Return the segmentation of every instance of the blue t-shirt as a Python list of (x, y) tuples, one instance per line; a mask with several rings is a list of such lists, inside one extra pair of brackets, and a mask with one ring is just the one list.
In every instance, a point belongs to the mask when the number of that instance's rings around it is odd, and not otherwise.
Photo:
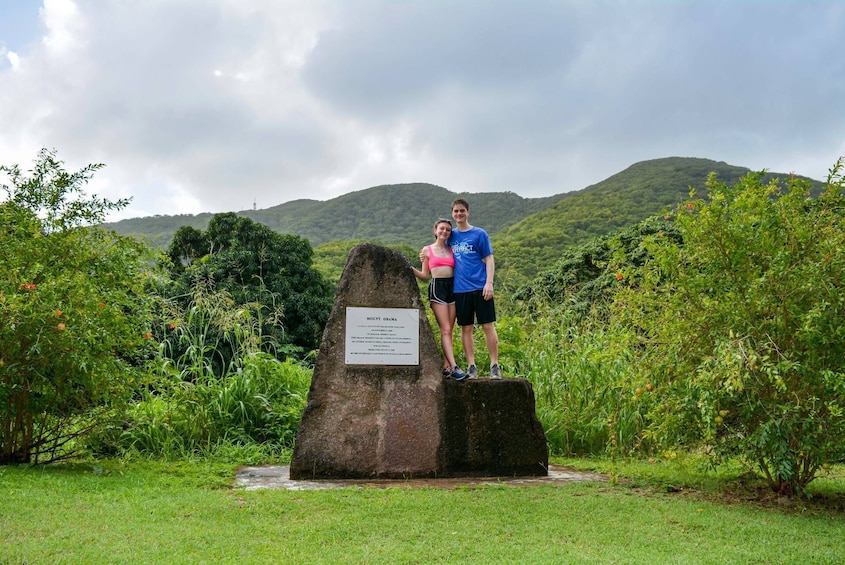
[(469, 292), (476, 290), (482, 290), (486, 282), (486, 266), (482, 259), (492, 254), (493, 252), (489, 236), (486, 231), (481, 228), (474, 226), (469, 230), (462, 232), (457, 228), (453, 230), (448, 242), (452, 250), (455, 259), (454, 280), (454, 293)]

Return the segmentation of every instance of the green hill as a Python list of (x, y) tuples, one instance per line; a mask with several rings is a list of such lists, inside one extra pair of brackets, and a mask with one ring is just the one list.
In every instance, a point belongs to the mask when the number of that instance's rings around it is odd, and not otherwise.
[(122, 235), (131, 236), (144, 240), (154, 247), (164, 249), (168, 247), (176, 231), (183, 226), (188, 226), (204, 231), (213, 215), (209, 212), (196, 215), (159, 215), (121, 220), (117, 222), (105, 223), (102, 227), (112, 230)]
[[(432, 226), (438, 217), (450, 217), (450, 204), (456, 197), (464, 197), (470, 202), (473, 216), (483, 219), (483, 225), (491, 234), (545, 208), (564, 197), (560, 195), (540, 198), (524, 198), (512, 192), (488, 193), (455, 193), (438, 186), (422, 183), (405, 184), (379, 186), (346, 194), (327, 201), (297, 200), (266, 209), (241, 211), (238, 215), (248, 217), (281, 233), (298, 235), (307, 238), (313, 246), (336, 240), (361, 240), (390, 244), (406, 244), (418, 248), (432, 240)], [(142, 238), (157, 247), (166, 248), (179, 227), (187, 225), (204, 230), (213, 214), (199, 214), (128, 219), (104, 225), (118, 233)]]
[[(510, 289), (523, 284), (540, 272), (552, 267), (563, 251), (594, 238), (637, 223), (668, 208), (688, 197), (691, 185), (703, 195), (706, 179), (711, 172), (730, 184), (750, 171), (746, 168), (701, 158), (670, 157), (640, 162), (602, 181), (581, 190), (542, 198), (524, 198), (512, 192), (488, 193), (456, 193), (436, 185), (417, 183), (378, 186), (350, 193), (325, 201), (301, 199), (266, 209), (237, 212), (279, 232), (306, 237), (316, 249), (316, 257), (334, 272), (344, 263), (344, 254), (354, 241), (368, 241), (396, 247), (408, 246), (417, 249), (431, 241), (431, 228), (437, 217), (450, 217), (450, 203), (460, 195), (471, 203), (471, 223), (485, 228), (491, 235), (496, 255), (497, 281)], [(141, 237), (157, 247), (166, 248), (179, 226), (188, 225), (204, 230), (213, 214), (200, 214), (129, 219), (105, 225), (121, 234)]]
[(492, 236), (496, 259), (497, 272), (501, 272), (512, 284), (517, 284), (552, 266), (560, 256), (561, 251), (617, 229), (635, 224), (687, 198), (692, 185), (702, 194), (708, 174), (715, 172), (720, 179), (731, 182), (748, 173), (749, 169), (701, 158), (670, 157), (639, 162), (605, 180), (579, 191), (567, 193), (557, 203), (506, 228)]

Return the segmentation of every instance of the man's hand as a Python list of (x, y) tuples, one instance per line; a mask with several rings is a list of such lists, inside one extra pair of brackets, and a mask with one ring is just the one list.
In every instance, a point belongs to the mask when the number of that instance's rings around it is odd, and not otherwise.
[(486, 283), (483, 289), (483, 297), (485, 300), (489, 300), (493, 298), (493, 287), (492, 283), (487, 282), (489, 283)]
[(491, 254), (483, 258), (482, 261), (485, 265), (486, 275), (486, 281), (483, 290), (483, 298), (490, 301), (493, 297), (493, 282), (495, 270), (495, 264), (492, 252)]

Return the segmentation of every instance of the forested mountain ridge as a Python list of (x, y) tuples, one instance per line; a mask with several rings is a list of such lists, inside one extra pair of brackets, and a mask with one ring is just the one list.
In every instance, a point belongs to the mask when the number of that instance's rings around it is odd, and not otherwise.
[[(578, 191), (566, 193), (557, 203), (502, 230), (492, 236), (497, 268), (511, 283), (518, 284), (552, 266), (561, 255), (561, 251), (586, 242), (591, 239), (637, 223), (688, 198), (691, 186), (700, 197), (706, 195), (705, 183), (710, 173), (715, 173), (718, 179), (732, 185), (750, 169), (702, 158), (668, 157), (639, 162), (600, 182)], [(787, 175), (773, 173), (768, 176), (783, 178)], [(483, 217), (477, 220), (483, 226)]]
[[(563, 198), (564, 194), (539, 198), (524, 198), (512, 192), (458, 193), (425, 182), (379, 186), (349, 193), (326, 201), (298, 200), (285, 203), (267, 209), (242, 211), (237, 214), (263, 224), (280, 233), (298, 235), (307, 239), (314, 246), (337, 240), (361, 240), (376, 241), (383, 244), (408, 244), (418, 248), (431, 241), (432, 224), (440, 217), (450, 217), (450, 205), (455, 198), (464, 197), (470, 202), (473, 215), (483, 219), (483, 227), (493, 234), (545, 208)], [(129, 219), (103, 225), (121, 234), (139, 237), (157, 247), (166, 248), (179, 226), (187, 225), (204, 230), (213, 214), (204, 213), (197, 215), (159, 216)]]
[[(600, 182), (580, 190), (542, 198), (524, 198), (512, 192), (488, 193), (456, 193), (439, 186), (423, 183), (384, 185), (353, 192), (325, 201), (303, 199), (289, 202), (268, 209), (237, 212), (280, 233), (303, 236), (316, 248), (315, 255), (332, 272), (341, 270), (352, 241), (367, 241), (416, 249), (431, 241), (431, 227), (438, 217), (450, 217), (450, 204), (457, 197), (466, 197), (471, 206), (471, 223), (485, 228), (491, 236), (495, 252), (498, 282), (512, 288), (526, 282), (539, 272), (551, 268), (564, 251), (594, 238), (637, 223), (687, 198), (691, 186), (704, 196), (707, 177), (712, 171), (721, 180), (732, 184), (751, 169), (702, 158), (669, 157), (639, 162)], [(204, 231), (213, 214), (162, 216), (124, 220), (104, 226), (122, 234), (141, 237), (158, 247), (166, 247), (179, 227), (186, 224)], [(782, 178), (787, 175), (771, 174)]]

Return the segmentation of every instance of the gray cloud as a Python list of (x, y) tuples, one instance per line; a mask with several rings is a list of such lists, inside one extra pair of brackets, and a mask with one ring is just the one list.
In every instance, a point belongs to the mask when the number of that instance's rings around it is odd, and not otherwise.
[(845, 58), (845, 5), (835, 2), (634, 1), (630, 2), (498, 1), (427, 2), (270, 0), (162, 3), (54, 0), (42, 10), (41, 31), (24, 46), (16, 35), (14, 50), (0, 33), (0, 161), (28, 164), (40, 146), (55, 147), (71, 167), (91, 162), (107, 163), (94, 188), (103, 195), (134, 198), (131, 214), (240, 210), (253, 204), (266, 208), (294, 198), (326, 198), (380, 184), (428, 181), (458, 191), (510, 190), (526, 196), (548, 195), (591, 185), (640, 160), (676, 155), (703, 157), (756, 168), (797, 172), (819, 178), (845, 149)]

